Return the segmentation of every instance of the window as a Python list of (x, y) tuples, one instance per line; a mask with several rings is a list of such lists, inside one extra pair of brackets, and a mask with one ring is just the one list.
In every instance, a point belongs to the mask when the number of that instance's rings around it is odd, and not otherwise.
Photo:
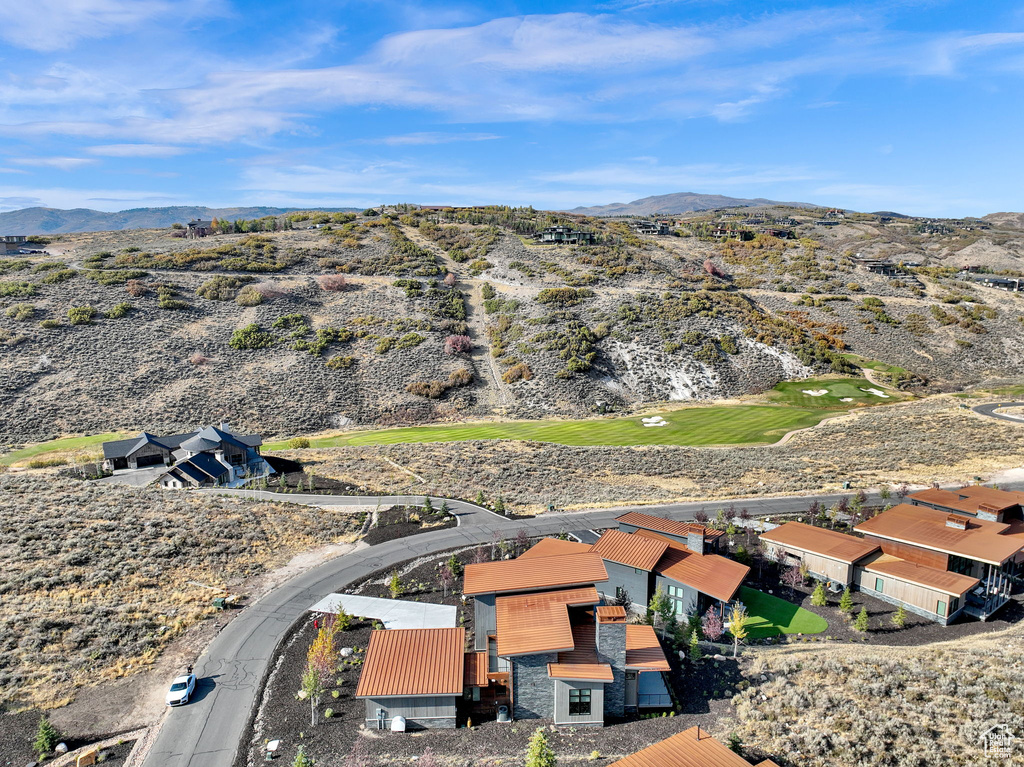
[(569, 715), (574, 716), (591, 714), (591, 689), (570, 689), (569, 694)]
[(944, 617), (946, 616), (947, 604), (945, 601), (939, 600), (938, 599), (937, 604), (936, 612), (939, 616)]
[(959, 597), (955, 597), (950, 601), (949, 612), (950, 615), (956, 613), (959, 608)]
[(884, 593), (884, 582), (882, 578), (877, 578), (876, 576), (874, 590), (879, 593)]
[(971, 575), (975, 564), (973, 560), (963, 557), (955, 555), (950, 555), (948, 565), (949, 571), (965, 575)]
[(625, 592), (624, 588), (620, 586), (615, 586), (615, 596), (616, 600), (621, 600)]
[(690, 601), (687, 597), (683, 588), (669, 585), (666, 592), (673, 604), (675, 616), (680, 616), (686, 613), (690, 605)]

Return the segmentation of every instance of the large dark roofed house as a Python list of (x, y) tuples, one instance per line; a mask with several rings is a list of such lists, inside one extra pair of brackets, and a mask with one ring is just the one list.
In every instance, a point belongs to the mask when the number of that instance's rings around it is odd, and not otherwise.
[(104, 469), (122, 477), (129, 484), (158, 484), (163, 487), (176, 489), (194, 487), (229, 486), (243, 482), (248, 478), (265, 476), (270, 473), (270, 467), (260, 454), (261, 438), (258, 434), (246, 435), (233, 432), (227, 424), (223, 423), (219, 427), (209, 426), (197, 431), (166, 436), (157, 436), (144, 432), (136, 438), (103, 443)]

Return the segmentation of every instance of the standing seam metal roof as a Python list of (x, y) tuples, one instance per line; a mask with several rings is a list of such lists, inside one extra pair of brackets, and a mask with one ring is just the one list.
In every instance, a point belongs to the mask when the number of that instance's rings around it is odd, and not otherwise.
[(634, 535), (657, 538), (668, 541), (668, 546), (663, 556), (654, 569), (656, 573), (689, 586), (720, 601), (727, 602), (733, 598), (749, 571), (749, 567), (719, 555), (703, 555), (690, 551), (685, 545), (664, 538), (656, 533), (645, 530), (638, 530)]
[(492, 593), (531, 591), (604, 582), (609, 579), (600, 555), (591, 553), (570, 554), (470, 564), (465, 567), (463, 594), (470, 595)]
[(459, 695), (463, 693), (465, 629), (459, 627), (434, 629), (385, 629), (372, 631), (355, 697), (438, 696)]
[(668, 546), (667, 541), (626, 533), (619, 530), (607, 530), (591, 548), (592, 552), (600, 554), (603, 559), (650, 572), (661, 558)]
[(662, 741), (613, 763), (608, 767), (751, 767), (747, 761), (698, 727), (694, 727), (672, 736)]
[(820, 528), (794, 521), (790, 521), (772, 530), (760, 534), (761, 539), (851, 564), (878, 550), (878, 545), (850, 535)]

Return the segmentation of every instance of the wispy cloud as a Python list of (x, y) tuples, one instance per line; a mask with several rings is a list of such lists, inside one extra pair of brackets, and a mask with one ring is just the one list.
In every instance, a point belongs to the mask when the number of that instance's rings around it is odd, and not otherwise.
[(371, 139), (367, 139), (362, 143), (383, 144), (393, 146), (420, 145), (433, 145), (463, 142), (475, 142), (497, 140), (503, 136), (487, 133), (453, 133), (431, 132), (417, 132), (406, 134), (389, 136)]
[(99, 161), (95, 159), (72, 157), (55, 157), (39, 157), (11, 158), (9, 162), (21, 165), (34, 167), (55, 168), (64, 171), (72, 171), (88, 165), (94, 164)]
[(84, 150), (90, 154), (107, 157), (116, 157), (121, 158), (130, 157), (153, 158), (170, 157), (182, 154), (187, 150), (182, 147), (156, 144), (113, 144), (88, 147)]

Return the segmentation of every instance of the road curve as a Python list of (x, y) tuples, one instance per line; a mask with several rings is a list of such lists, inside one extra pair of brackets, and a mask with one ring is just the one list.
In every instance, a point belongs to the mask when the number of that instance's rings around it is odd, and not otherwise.
[(995, 411), (1002, 409), (1013, 407), (1024, 407), (1024, 402), (1012, 402), (992, 403), (974, 406), (970, 410), (980, 415), (990, 417), (996, 419), (1020, 424), (1024, 422), (1024, 416), (1018, 416), (1002, 414)]
[[(292, 625), (313, 603), (376, 571), (451, 548), (491, 543), (495, 535), (506, 538), (525, 528), (531, 536), (613, 526), (615, 518), (631, 509), (679, 520), (692, 520), (699, 510), (712, 517), (728, 503), (758, 516), (805, 511), (813, 499), (827, 507), (843, 496), (839, 494), (819, 496), (794, 496), (613, 508), (579, 512), (551, 512), (531, 519), (511, 520), (463, 500), (432, 498), (436, 505), (445, 499), (459, 519), (459, 526), (386, 542), (335, 558), (292, 578), (243, 609), (225, 626), (194, 665), (200, 679), (195, 700), (187, 706), (169, 711), (144, 762), (144, 767), (233, 767), (261, 682), (275, 659), (277, 646)], [(250, 490), (210, 491), (320, 506), (366, 506), (424, 502), (422, 496), (375, 496), (363, 497), (284, 494)], [(878, 495), (868, 495), (869, 502), (878, 502)]]

